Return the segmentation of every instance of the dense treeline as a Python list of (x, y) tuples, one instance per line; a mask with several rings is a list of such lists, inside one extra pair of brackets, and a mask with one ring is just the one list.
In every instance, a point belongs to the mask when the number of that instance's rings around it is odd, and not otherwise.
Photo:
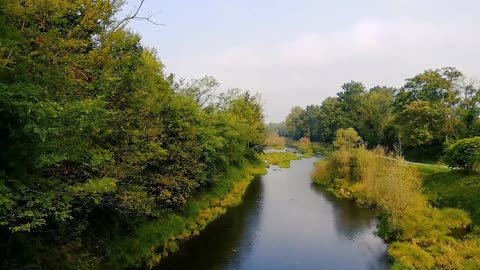
[[(23, 256), (8, 249), (20, 242), (29, 247), (54, 244), (64, 250), (80, 248), (99, 235), (105, 238), (140, 221), (158, 218), (187, 203), (190, 198), (220, 180), (229, 167), (238, 166), (256, 158), (256, 154), (262, 150), (265, 138), (261, 101), (257, 95), (235, 89), (216, 97), (212, 90), (219, 85), (211, 76), (188, 83), (177, 82), (172, 75), (166, 75), (155, 51), (144, 47), (140, 41), (140, 36), (127, 29), (125, 21), (114, 19), (123, 2), (115, 0), (55, 0), (21, 1), (5, 0), (0, 2), (0, 113), (0, 229), (2, 246), (1, 257)], [(42, 257), (26, 258), (41, 265)], [(4, 268), (16, 265), (3, 263)]]
[(456, 140), (480, 135), (480, 88), (475, 83), (468, 80), (461, 72), (454, 68), (449, 67), (441, 69), (428, 70), (411, 78), (407, 79), (405, 85), (399, 89), (378, 86), (368, 90), (362, 83), (353, 81), (342, 85), (342, 91), (335, 97), (331, 97), (324, 100), (321, 105), (310, 105), (305, 108), (293, 107), (285, 122), (286, 136), (296, 139), (303, 137), (308, 137), (313, 141), (329, 143), (333, 141), (337, 129), (353, 127), (370, 147), (384, 145), (408, 156), (427, 156), (436, 158), (442, 155), (444, 147)]

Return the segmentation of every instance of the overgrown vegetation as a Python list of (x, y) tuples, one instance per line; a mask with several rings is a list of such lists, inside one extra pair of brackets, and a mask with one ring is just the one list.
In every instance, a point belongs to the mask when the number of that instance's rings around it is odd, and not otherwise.
[[(103, 261), (102, 267), (114, 269), (123, 268), (127, 266), (145, 267), (149, 268), (159, 263), (162, 258), (172, 252), (176, 252), (179, 248), (182, 241), (200, 233), (209, 223), (226, 212), (226, 208), (238, 205), (249, 184), (255, 175), (266, 174), (266, 168), (264, 163), (260, 162), (241, 169), (233, 168), (226, 173), (224, 179), (216, 184), (206, 193), (202, 193), (194, 198), (179, 212), (169, 214), (163, 218), (152, 222), (146, 222), (138, 226), (128, 237), (120, 236), (107, 244), (115, 248), (108, 253), (109, 259)], [(118, 252), (125, 255), (118, 257)], [(139, 261), (137, 258), (143, 258)]]
[(358, 141), (357, 135), (350, 130), (339, 130), (335, 141), (336, 151), (327, 158), (318, 163), (312, 175), (313, 182), (326, 186), (339, 196), (355, 199), (359, 204), (377, 207), (382, 209), (382, 222), (379, 229), (379, 234), (390, 242), (387, 253), (396, 261), (392, 269), (478, 269), (480, 265), (480, 238), (477, 232), (473, 232), (461, 237), (454, 237), (456, 230), (465, 231), (471, 228), (471, 221), (467, 213), (459, 209), (449, 208), (434, 208), (429, 204), (427, 199), (422, 193), (422, 179), (420, 174), (414, 167), (400, 159), (386, 155), (384, 149), (367, 150), (364, 146), (353, 143)]
[(423, 180), (425, 191), (431, 201), (436, 205), (444, 207), (452, 207), (462, 209), (470, 213), (470, 214), (475, 225), (480, 225), (480, 175), (477, 173), (472, 173), (456, 170), (449, 171), (439, 171), (424, 175)]
[(308, 157), (314, 156), (313, 155), (314, 153), (312, 147), (312, 143), (311, 143), (309, 138), (303, 137), (297, 141), (293, 140), (289, 140), (287, 145), (296, 149), (305, 156)]
[(286, 144), (286, 140), (285, 138), (280, 136), (275, 132), (273, 133), (269, 133), (266, 138), (266, 146), (273, 149), (280, 150), (284, 149)]
[[(25, 1), (3, 0), (0, 4), (0, 155), (0, 234), (1, 240), (2, 268), (51, 268), (51, 263), (76, 268), (106, 259), (110, 253), (122, 260), (128, 253), (116, 252), (113, 246), (104, 244), (111, 240), (135, 231), (139, 224), (159, 224), (167, 221), (201, 194), (214, 193), (230, 170), (241, 169), (257, 159), (264, 146), (265, 134), (261, 101), (258, 95), (236, 89), (214, 96), (218, 84), (213, 77), (207, 77), (186, 83), (166, 74), (156, 52), (142, 45), (140, 36), (127, 29), (125, 21), (114, 19), (124, 1), (110, 0), (55, 0)], [(129, 265), (142, 260), (143, 245), (137, 256), (130, 257)]]

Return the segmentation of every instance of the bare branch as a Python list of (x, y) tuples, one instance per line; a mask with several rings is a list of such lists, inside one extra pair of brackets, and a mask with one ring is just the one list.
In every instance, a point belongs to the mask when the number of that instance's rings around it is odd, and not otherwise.
[(145, 20), (155, 25), (164, 26), (164, 24), (158, 23), (152, 20), (152, 18), (162, 12), (159, 12), (155, 13), (149, 16), (138, 16), (139, 13), (145, 1), (146, 0), (141, 0), (139, 5), (137, 9), (134, 13), (135, 14), (126, 17), (119, 21), (117, 25), (114, 28), (114, 30), (116, 30), (124, 26), (129, 22), (127, 21), (136, 20)]

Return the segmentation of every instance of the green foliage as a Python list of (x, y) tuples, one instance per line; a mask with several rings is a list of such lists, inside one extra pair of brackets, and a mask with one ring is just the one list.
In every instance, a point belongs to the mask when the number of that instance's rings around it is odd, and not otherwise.
[(420, 160), (437, 161), (443, 153), (444, 145), (458, 139), (478, 136), (480, 129), (480, 89), (475, 82), (465, 83), (467, 80), (462, 73), (454, 68), (447, 67), (441, 69), (429, 70), (408, 79), (405, 85), (399, 89), (377, 86), (367, 90), (362, 83), (353, 81), (344, 84), (341, 91), (334, 97), (326, 98), (321, 105), (310, 105), (303, 108), (294, 106), (286, 119), (286, 135), (295, 140), (304, 137), (317, 142), (329, 144), (333, 142), (337, 129), (354, 128), (362, 138), (369, 149), (382, 145), (391, 149), (398, 155), (403, 155), (413, 160)]
[(480, 191), (480, 176), (474, 173), (472, 174), (462, 171), (453, 170), (449, 171), (438, 171), (426, 174), (423, 177), (423, 181), (426, 193), (428, 196), (434, 203), (443, 207), (453, 207), (463, 209), (469, 212), (475, 224), (480, 224), (480, 200), (478, 195)]
[(293, 160), (297, 160), (301, 159), (301, 157), (294, 153), (290, 152), (269, 152), (261, 155), (260, 158), (264, 160), (269, 164), (273, 165), (277, 165), (281, 168), (290, 168), (290, 161)]
[[(205, 77), (183, 85), (164, 73), (163, 67), (155, 51), (142, 46), (140, 36), (119, 25), (115, 18), (124, 1), (56, 0), (22, 1), (5, 0), (0, 2), (0, 158), (0, 219), (1, 241), (26, 246), (34, 255), (23, 259), (25, 264), (31, 263), (40, 268), (51, 268), (52, 257), (62, 257), (66, 266), (72, 254), (103, 257), (110, 247), (98, 244), (98, 239), (109, 239), (151, 219), (159, 219), (187, 205), (191, 199), (219, 184), (228, 170), (252, 161), (264, 150), (265, 130), (261, 97), (247, 91), (233, 90), (216, 97), (212, 94), (219, 83), (212, 77)], [(12, 245), (2, 246), (1, 254), (12, 254), (12, 264), (19, 255)], [(45, 252), (50, 248), (55, 255)], [(3, 267), (16, 266), (5, 263)]]
[[(210, 189), (208, 193), (203, 193), (196, 196), (191, 200), (179, 211), (175, 213), (169, 213), (161, 218), (139, 224), (132, 232), (127, 235), (120, 235), (107, 244), (115, 248), (109, 251), (107, 255), (110, 258), (101, 262), (101, 267), (111, 269), (115, 268), (138, 267), (142, 266), (151, 267), (159, 263), (159, 261), (170, 253), (177, 251), (181, 243), (192, 236), (197, 235), (205, 228), (207, 224), (214, 220), (225, 212), (226, 208), (238, 205), (241, 201), (241, 199), (254, 175), (260, 173), (266, 173), (264, 164), (260, 163), (255, 163), (240, 169), (234, 168), (230, 168), (221, 179), (223, 180), (214, 184)], [(137, 259), (142, 257), (142, 261)]]
[(463, 139), (456, 142), (447, 147), (445, 158), (450, 167), (455, 167), (462, 168), (469, 171), (480, 171), (480, 137), (475, 137), (473, 138)]
[[(312, 180), (316, 183), (325, 185), (337, 195), (355, 199), (359, 204), (378, 207), (383, 210), (382, 218), (379, 228), (379, 234), (386, 239), (394, 242), (389, 244), (388, 253), (394, 260), (393, 269), (464, 269), (476, 269), (480, 266), (480, 262), (477, 258), (480, 251), (480, 239), (474, 232), (467, 234), (472, 222), (468, 214), (461, 209), (445, 208), (434, 208), (429, 205), (427, 199), (422, 193), (421, 178), (415, 167), (400, 160), (385, 155), (384, 150), (380, 149), (369, 151), (362, 147), (358, 148), (340, 149), (334, 152), (327, 158), (316, 164), (315, 169), (312, 173)], [(442, 195), (447, 194), (443, 188), (439, 188), (439, 180), (425, 175), (429, 171), (423, 170), (426, 187), (430, 194), (435, 189), (443, 191)], [(447, 179), (442, 185), (448, 186), (450, 191), (454, 191), (458, 185), (453, 183), (452, 179)], [(472, 195), (464, 198), (474, 198), (478, 191), (473, 190)], [(442, 203), (442, 206), (456, 207), (456, 205)], [(444, 171), (449, 169), (438, 167), (435, 171)], [(454, 172), (441, 173), (437, 175), (454, 173)], [(460, 233), (463, 237), (454, 238)], [(463, 196), (456, 192), (457, 198)]]
[(340, 129), (336, 131), (335, 139), (333, 143), (333, 146), (338, 150), (349, 150), (360, 147), (363, 144), (363, 140), (353, 128), (350, 128), (346, 129)]
[(368, 92), (361, 83), (353, 81), (342, 86), (343, 91), (338, 93), (336, 98), (328, 98), (323, 101), (321, 106), (315, 105), (310, 105), (303, 109), (299, 107), (295, 107), (287, 117), (286, 123), (287, 129), (287, 136), (297, 140), (302, 137), (306, 137), (314, 141), (324, 143), (330, 143), (334, 140), (335, 132), (339, 129), (353, 127), (364, 137), (367, 143), (374, 146), (383, 143), (387, 140), (386, 133), (388, 125), (392, 120), (391, 111), (391, 105), (393, 102), (393, 89), (382, 87), (374, 87)]
[(303, 125), (303, 121), (302, 117), (305, 110), (300, 107), (297, 106), (292, 108), (290, 112), (285, 121), (285, 129), (287, 136), (296, 140), (297, 140), (302, 137), (305, 132), (306, 132), (306, 128), (304, 124)]
[(427, 101), (414, 101), (405, 106), (401, 113), (399, 113), (397, 123), (399, 124), (400, 134), (404, 139), (405, 144), (412, 146), (420, 146), (427, 145), (443, 140), (443, 134), (441, 131), (444, 119), (440, 108)]

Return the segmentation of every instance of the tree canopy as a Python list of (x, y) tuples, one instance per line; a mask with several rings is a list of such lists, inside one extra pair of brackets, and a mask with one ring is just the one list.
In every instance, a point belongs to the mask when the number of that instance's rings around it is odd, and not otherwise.
[[(95, 220), (111, 218), (126, 228), (139, 221), (162, 217), (166, 213), (183, 206), (194, 196), (218, 181), (231, 165), (240, 167), (246, 162), (256, 159), (256, 153), (262, 151), (265, 138), (261, 97), (248, 91), (234, 90), (219, 96), (214, 91), (220, 84), (212, 77), (201, 78), (184, 85), (166, 73), (155, 51), (142, 45), (140, 36), (114, 19), (123, 2), (115, 0), (56, 0), (22, 1), (5, 0), (0, 2), (0, 142), (2, 150), (0, 157), (0, 226), (3, 242), (26, 237), (29, 241), (74, 247), (87, 246), (86, 236), (102, 230), (109, 234), (106, 223), (102, 229)], [(46, 235), (39, 232), (55, 232)]]
[(314, 141), (326, 143), (332, 143), (335, 137), (335, 132), (340, 129), (352, 128), (358, 132), (368, 146), (372, 148), (378, 145), (382, 145), (411, 156), (417, 156), (426, 155), (433, 159), (437, 158), (443, 154), (444, 145), (456, 140), (479, 135), (480, 120), (479, 97), (480, 89), (477, 83), (467, 79), (463, 73), (452, 67), (440, 68), (442, 69), (427, 70), (406, 80), (405, 85), (399, 89), (383, 86), (377, 86), (367, 90), (362, 83), (353, 81), (344, 84), (336, 97), (330, 97), (324, 100), (321, 105), (309, 105), (304, 108), (294, 107), (286, 119), (286, 136), (296, 139), (306, 136)]

